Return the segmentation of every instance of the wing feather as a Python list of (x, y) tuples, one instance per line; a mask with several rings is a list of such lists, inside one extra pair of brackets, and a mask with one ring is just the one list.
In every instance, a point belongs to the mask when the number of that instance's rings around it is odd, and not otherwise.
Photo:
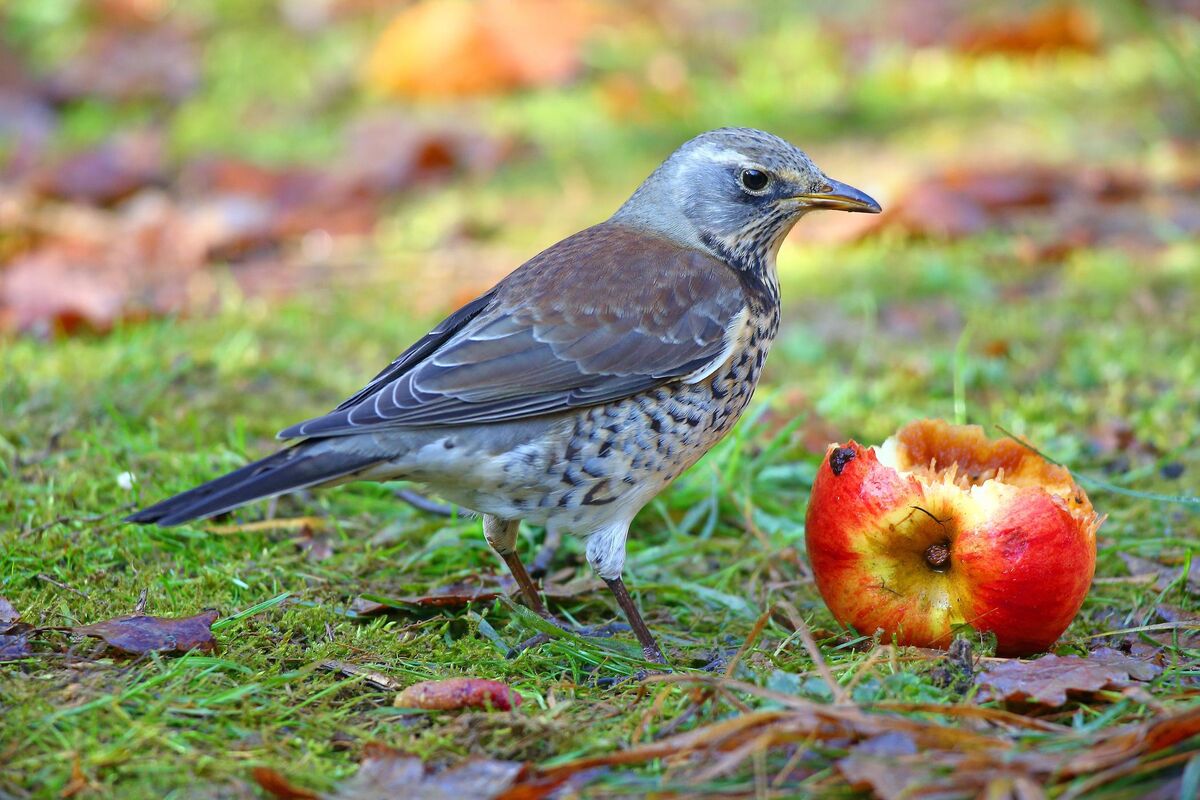
[(480, 298), (454, 313), (401, 355), (362, 390), (328, 414), (288, 428), (280, 436), (333, 436), (386, 427), (420, 427), (491, 423), (539, 416), (620, 399), (701, 373), (727, 352), (747, 303), (740, 280), (728, 266), (710, 255), (608, 222), (574, 235), (536, 256)]

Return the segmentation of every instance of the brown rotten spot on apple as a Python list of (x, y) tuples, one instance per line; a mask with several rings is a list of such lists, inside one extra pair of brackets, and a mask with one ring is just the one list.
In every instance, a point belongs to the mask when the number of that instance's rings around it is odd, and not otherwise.
[(886, 638), (901, 644), (947, 647), (956, 629), (966, 626), (995, 633), (1000, 655), (1020, 655), (1044, 650), (1052, 645), (1075, 617), (1088, 591), (1095, 567), (1095, 534), (1101, 520), (1069, 472), (1011, 439), (990, 441), (978, 426), (955, 426), (941, 420), (920, 420), (904, 427), (877, 449), (856, 444), (831, 445), (815, 481), (805, 524), (808, 553), (819, 590), (837, 620), (867, 634), (881, 630)]

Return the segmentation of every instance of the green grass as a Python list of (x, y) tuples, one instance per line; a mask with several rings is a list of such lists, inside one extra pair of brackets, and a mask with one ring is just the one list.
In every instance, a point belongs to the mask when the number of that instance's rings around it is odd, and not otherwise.
[[(378, 236), (379, 266), (355, 281), (273, 306), (227, 294), (217, 315), (123, 326), (107, 337), (0, 342), (0, 592), (36, 625), (64, 626), (128, 614), (144, 590), (149, 614), (182, 615), (218, 608), (215, 653), (128, 659), (106, 653), (93, 641), (46, 633), (36, 657), (0, 666), (0, 795), (58, 797), (77, 763), (98, 797), (252, 796), (250, 770), (267, 765), (320, 790), (353, 773), (364, 743), (375, 739), (438, 761), (475, 753), (552, 764), (654, 738), (690, 705), (688, 690), (674, 688), (651, 714), (657, 690), (604, 680), (632, 676), (643, 666), (630, 636), (600, 641), (564, 636), (512, 660), (503, 651), (535, 632), (536, 621), (504, 602), (358, 619), (347, 608), (357, 595), (401, 596), (501, 568), (474, 520), (430, 518), (395, 500), (390, 486), (356, 485), (279, 500), (275, 516), (326, 519), (334, 555), (312, 562), (287, 530), (214, 533), (206, 523), (164, 530), (120, 524), (128, 509), (182, 490), (271, 450), (275, 430), (336, 404), (435, 320), (409, 318), (412, 269), (463, 218), (489, 220), (501, 232), (480, 251), (510, 262), (605, 214), (683, 134), (732, 121), (772, 128), (819, 153), (845, 153), (839, 177), (855, 184), (854, 157), (885, 151), (920, 164), (991, 141), (1028, 158), (1147, 165), (1160, 156), (1161, 124), (1187, 127), (1186, 113), (1163, 122), (1155, 114), (1187, 85), (1152, 38), (1119, 40), (1102, 59), (969, 63), (947, 55), (895, 52), (843, 85), (819, 83), (843, 63), (807, 21), (786, 19), (738, 44), (740, 79), (699, 70), (694, 108), (664, 110), (652, 125), (606, 118), (592, 82), (497, 101), (488, 125), (518, 131), (539, 147), (484, 186), (453, 185), (401, 201)], [(1180, 580), (1164, 590), (1126, 580), (1119, 552), (1183, 564), (1200, 549), (1200, 483), (1200, 244), (1185, 239), (1149, 258), (1085, 249), (1060, 265), (1023, 266), (1011, 237), (991, 233), (952, 244), (880, 238), (845, 246), (786, 245), (781, 256), (786, 320), (752, 410), (733, 435), (641, 513), (632, 531), (626, 579), (677, 670), (685, 674), (742, 645), (761, 612), (784, 599), (814, 628), (834, 676), (847, 684), (869, 656), (863, 640), (840, 631), (805, 574), (802, 519), (823, 431), (876, 443), (913, 417), (940, 416), (1013, 431), (1078, 472), (1107, 521), (1100, 533), (1098, 581), (1056, 652), (1084, 653), (1097, 636), (1154, 623), (1159, 603), (1200, 611), (1198, 597)], [(392, 708), (390, 692), (317, 667), (329, 658), (368, 666), (401, 682), (467, 674), (506, 681), (526, 698), (519, 713), (414, 714)], [(1102, 729), (1194, 703), (1200, 651), (1166, 647), (1163, 673), (1140, 695), (1072, 705), (1056, 718), (1079, 729)], [(740, 664), (736, 677), (824, 702), (830, 693), (791, 627), (773, 618)], [(963, 696), (936, 681), (934, 660), (903, 658), (876, 662), (857, 678), (855, 701), (959, 702)], [(216, 118), (238, 75), (213, 62), (211, 88), (179, 112), (173, 137), (181, 153), (239, 146), (238, 129)], [(338, 110), (281, 140), (290, 115), (248, 135), (247, 151), (262, 158), (321, 157)], [(1117, 472), (1091, 446), (1095, 430), (1117, 420), (1158, 449)], [(679, 786), (656, 764), (601, 775), (600, 790), (619, 795)], [(608, 622), (619, 613), (603, 591), (563, 603), (558, 613), (586, 624)], [(305, 55), (312, 70), (343, 63), (359, 31), (341, 30)], [(642, 63), (637, 39), (608, 43), (590, 56), (601, 73)], [(579, 544), (568, 540), (555, 562), (565, 577), (589, 575)], [(817, 749), (822, 770), (788, 790), (803, 794), (827, 785), (837, 749)], [(119, 113), (81, 117), (71, 135), (87, 141), (123, 118)], [(1110, 788), (1110, 797), (1136, 797), (1170, 772), (1153, 771)], [(744, 771), (699, 788), (754, 794), (754, 776)], [(718, 701), (682, 724), (685, 730), (733, 712)], [(252, 84), (227, 102), (240, 108), (273, 88)], [(54, 22), (46, 10), (21, 22), (33, 33)], [(809, 42), (808, 61), (787, 62), (793, 41)], [(287, 43), (263, 48), (265, 60), (290, 58)], [(281, 104), (305, 99), (300, 81), (284, 91)], [(521, 546), (531, 555), (542, 532), (528, 528)], [(262, 505), (237, 511), (235, 520), (259, 520)], [(1183, 477), (1166, 478), (1160, 468), (1177, 462)], [(239, 14), (214, 2), (211, 14)]]

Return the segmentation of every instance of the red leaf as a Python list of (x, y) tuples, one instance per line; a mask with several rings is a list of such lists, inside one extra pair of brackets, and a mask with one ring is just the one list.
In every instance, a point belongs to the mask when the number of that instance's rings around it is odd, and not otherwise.
[(452, 710), (464, 708), (492, 708), (503, 711), (509, 711), (523, 702), (521, 696), (501, 682), (486, 679), (466, 678), (454, 678), (443, 680), (425, 681), (407, 687), (397, 695), (394, 705), (400, 707), (434, 710)]
[(279, 773), (272, 769), (265, 767), (257, 767), (252, 770), (252, 776), (262, 789), (279, 800), (319, 800), (320, 796), (312, 792), (294, 785)]

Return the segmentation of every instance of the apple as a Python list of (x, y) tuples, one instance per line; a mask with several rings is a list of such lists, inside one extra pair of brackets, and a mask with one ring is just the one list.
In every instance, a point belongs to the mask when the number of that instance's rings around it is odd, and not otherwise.
[(853, 442), (830, 445), (815, 479), (806, 519), (806, 547), (818, 589), (837, 621), (868, 635), (881, 630), (885, 641), (944, 649), (963, 626), (995, 634), (998, 655), (1015, 656), (1047, 650), (1066, 629), (1082, 605), (1094, 574), (1097, 530), (1102, 521), (1066, 468), (1050, 463), (1014, 439), (989, 440), (979, 426), (956, 426), (941, 420), (921, 420), (906, 425), (877, 449)]

